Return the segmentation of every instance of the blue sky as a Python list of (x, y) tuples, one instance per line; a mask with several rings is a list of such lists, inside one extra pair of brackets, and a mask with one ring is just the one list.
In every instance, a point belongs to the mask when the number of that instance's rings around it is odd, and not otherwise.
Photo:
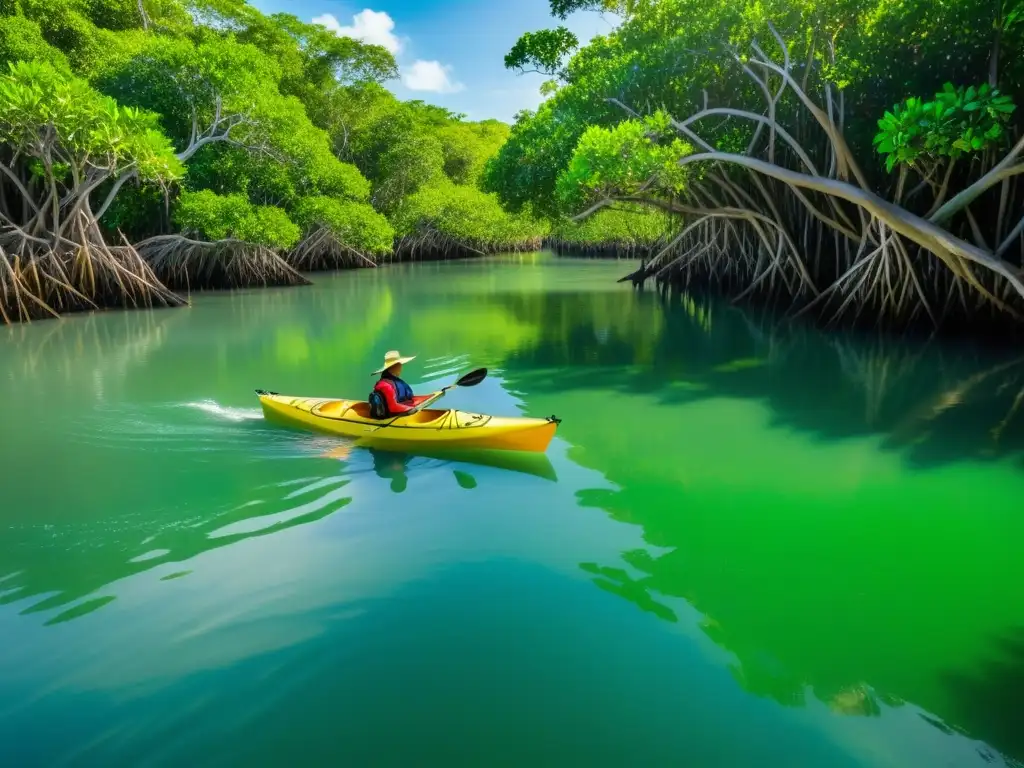
[(360, 0), (249, 0), (254, 5), (266, 13), (289, 12), (307, 21), (315, 20), (341, 33), (385, 45), (395, 52), (403, 77), (386, 85), (402, 99), (416, 98), (467, 114), (470, 120), (496, 118), (509, 122), (519, 109), (536, 107), (541, 101), (538, 89), (545, 78), (537, 74), (519, 75), (503, 67), (503, 57), (522, 33), (565, 24), (584, 42), (611, 29), (615, 18), (592, 13), (579, 13), (562, 23), (550, 16), (548, 0)]

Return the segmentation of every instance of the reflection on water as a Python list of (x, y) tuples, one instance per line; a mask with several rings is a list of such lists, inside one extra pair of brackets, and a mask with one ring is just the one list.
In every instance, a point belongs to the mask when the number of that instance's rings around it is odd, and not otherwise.
[(961, 670), (949, 672), (946, 683), (962, 702), (962, 719), (958, 723), (966, 732), (984, 734), (988, 741), (1009, 755), (1018, 756), (1024, 754), (1024, 713), (1020, 704), (1020, 693), (1024, 688), (1024, 628), (1017, 627), (994, 639), (992, 652), (980, 669), (972, 673), (966, 673)]
[[(325, 760), (335, 759), (340, 727), (356, 762), (402, 729), (426, 740), (442, 762), (468, 757), (405, 716), (412, 705), (441, 733), (454, 720), (479, 735), (475, 755), (504, 753), (537, 762), (521, 733), (544, 734), (563, 764), (608, 758), (663, 764), (687, 755), (698, 764), (930, 764), (931, 758), (972, 763), (1024, 757), (1016, 692), (1024, 681), (1022, 494), (1024, 359), (968, 346), (825, 334), (691, 296), (658, 296), (614, 284), (624, 266), (540, 259), (524, 265), (492, 261), (373, 270), (320, 278), (310, 289), (203, 296), (190, 310), (100, 314), (0, 331), (0, 397), (19, 406), (5, 414), (4, 507), (0, 514), (0, 621), (11, 646), (12, 695), (0, 694), (0, 732), (82, 712), (81, 691), (147, 687), (149, 708), (89, 701), (109, 718), (108, 742), (83, 734), (25, 754), (113, 762), (157, 750), (163, 760), (190, 760), (215, 743), (207, 727), (257, 729), (238, 754), (292, 755), (298, 739)], [(478, 412), (559, 416), (564, 420), (549, 455), (391, 453), (265, 424), (251, 391), (257, 387), (310, 396), (363, 397), (383, 351), (394, 347), (418, 355), (406, 375), (422, 392), (482, 365), (492, 370), (484, 384), (449, 395), (450, 405)], [(304, 711), (302, 723), (274, 724), (279, 706)], [(122, 670), (124, 636), (140, 650), (137, 662)], [(413, 737), (392, 752), (414, 761)]]
[[(1024, 675), (1021, 647), (1003, 635), (1024, 620), (1018, 585), (1024, 577), (1024, 564), (1018, 555), (1024, 532), (1018, 501), (1024, 491), (1021, 467), (1024, 358), (936, 344), (918, 348), (894, 339), (827, 336), (805, 327), (776, 326), (729, 307), (695, 312), (692, 297), (645, 297), (664, 312), (664, 333), (653, 323), (632, 326), (655, 363), (624, 355), (611, 338), (583, 332), (593, 321), (579, 301), (572, 345), (560, 336), (514, 354), (506, 364), (509, 381), (540, 411), (557, 406), (565, 419), (562, 435), (577, 447), (572, 457), (618, 484), (619, 490), (580, 490), (579, 502), (642, 529), (650, 549), (624, 551), (618, 563), (583, 562), (578, 567), (601, 589), (668, 623), (678, 623), (678, 600), (698, 609), (703, 633), (737, 657), (736, 680), (745, 690), (787, 706), (805, 706), (811, 696), (839, 715), (876, 717), (909, 701), (935, 714), (925, 720), (940, 729), (974, 735), (1014, 757), (1024, 757), (1020, 709), (1010, 702), (1013, 681)], [(537, 297), (536, 316), (559, 316), (569, 310), (559, 297)], [(569, 347), (575, 362), (571, 374), (551, 375)], [(615, 404), (608, 420), (590, 416)]]

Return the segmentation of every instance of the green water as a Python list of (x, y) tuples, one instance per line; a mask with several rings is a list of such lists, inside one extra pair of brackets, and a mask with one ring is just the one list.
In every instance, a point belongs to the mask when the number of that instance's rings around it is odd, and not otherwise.
[[(1024, 505), (1024, 362), (973, 348), (903, 343), (781, 327), (721, 304), (638, 293), (613, 281), (632, 265), (535, 256), (453, 264), (408, 266), (317, 277), (315, 287), (197, 296), (191, 309), (75, 317), (0, 331), (0, 639), (0, 765), (273, 765), (916, 766), (1005, 764), (1024, 758)], [(376, 453), (262, 423), (253, 388), (308, 395), (361, 396), (385, 350), (418, 354), (405, 374), (423, 392), (481, 364), (492, 369), (483, 385), (451, 393), (450, 406), (497, 414), (557, 415), (564, 420), (547, 456), (534, 461), (484, 463)]]

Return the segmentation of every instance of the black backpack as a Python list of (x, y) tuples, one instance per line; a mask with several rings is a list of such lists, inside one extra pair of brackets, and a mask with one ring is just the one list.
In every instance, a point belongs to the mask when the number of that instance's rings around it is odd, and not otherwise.
[(371, 418), (379, 420), (387, 418), (388, 414), (387, 405), (385, 399), (381, 393), (376, 390), (372, 390), (368, 398), (369, 409)]

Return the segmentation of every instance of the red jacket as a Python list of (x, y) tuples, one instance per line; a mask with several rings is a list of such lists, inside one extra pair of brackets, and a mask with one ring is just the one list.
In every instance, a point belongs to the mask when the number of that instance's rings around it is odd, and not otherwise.
[(380, 393), (385, 399), (389, 414), (395, 414), (407, 412), (411, 410), (417, 405), (428, 398), (425, 396), (415, 396), (410, 403), (399, 403), (396, 399), (396, 390), (393, 384), (386, 379), (380, 379), (375, 385), (374, 390)]

